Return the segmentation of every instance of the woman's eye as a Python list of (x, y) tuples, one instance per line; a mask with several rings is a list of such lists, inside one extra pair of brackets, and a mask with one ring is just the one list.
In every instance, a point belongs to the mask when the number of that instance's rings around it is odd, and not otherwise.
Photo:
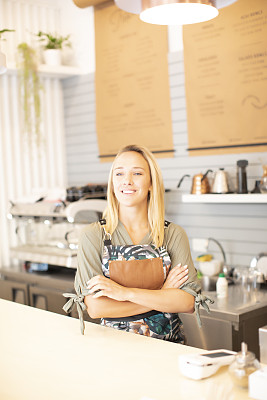
[(122, 176), (122, 173), (120, 172), (118, 172), (114, 175), (117, 176)]
[(137, 173), (134, 173), (134, 175), (141, 175), (143, 174), (139, 172), (135, 172)]

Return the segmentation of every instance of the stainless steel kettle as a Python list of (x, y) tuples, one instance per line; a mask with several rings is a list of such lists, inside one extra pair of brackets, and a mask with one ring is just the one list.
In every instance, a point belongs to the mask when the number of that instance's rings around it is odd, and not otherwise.
[(226, 171), (225, 173), (224, 168), (220, 168), (216, 173), (214, 179), (211, 192), (214, 193), (220, 194), (227, 193), (229, 192), (229, 188), (227, 176)]

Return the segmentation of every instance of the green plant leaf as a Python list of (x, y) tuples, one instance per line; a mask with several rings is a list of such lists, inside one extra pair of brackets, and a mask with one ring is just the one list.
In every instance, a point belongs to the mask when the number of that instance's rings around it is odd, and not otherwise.
[(40, 31), (35, 35), (37, 36), (39, 41), (41, 42), (45, 42), (43, 47), (45, 48), (43, 49), (62, 49), (64, 45), (71, 48), (71, 44), (69, 39), (70, 35), (64, 36), (62, 36), (50, 33), (47, 33)]
[(15, 32), (15, 30), (5, 29), (1, 30), (0, 31), (0, 40), (7, 40), (3, 38), (2, 39), (2, 35), (7, 32)]
[(24, 125), (24, 132), (28, 139), (29, 145), (33, 145), (34, 143), (39, 147), (42, 141), (41, 122), (41, 100), (40, 93), (43, 88), (40, 81), (38, 73), (38, 65), (36, 51), (26, 43), (24, 42), (18, 45), (18, 51), (19, 55), (18, 60), (19, 77), (20, 85), (20, 95), (22, 110)]

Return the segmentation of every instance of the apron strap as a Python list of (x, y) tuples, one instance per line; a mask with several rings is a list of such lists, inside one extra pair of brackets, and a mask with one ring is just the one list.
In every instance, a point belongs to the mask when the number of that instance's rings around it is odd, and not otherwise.
[(105, 227), (106, 223), (106, 219), (100, 219), (99, 222), (102, 227), (103, 227), (104, 233), (104, 246), (108, 246), (112, 245), (111, 240), (111, 234), (106, 232)]
[[(106, 219), (100, 219), (99, 222), (101, 226), (107, 225), (106, 224)], [(172, 223), (169, 221), (165, 220), (164, 223), (164, 228), (166, 228)]]
[[(111, 241), (111, 236), (110, 234), (106, 232), (105, 227), (106, 223), (106, 219), (100, 219), (99, 222), (102, 227), (103, 227), (104, 233), (104, 246), (108, 246), (112, 244)], [(164, 223), (164, 229), (168, 228), (171, 223), (170, 221), (165, 220)]]
[(172, 223), (169, 221), (165, 220), (164, 223), (164, 228), (166, 228)]

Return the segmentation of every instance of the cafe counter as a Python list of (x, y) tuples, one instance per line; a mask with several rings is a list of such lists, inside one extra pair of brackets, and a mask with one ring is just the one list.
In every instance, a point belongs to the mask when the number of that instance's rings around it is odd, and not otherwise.
[(249, 399), (247, 390), (233, 386), (227, 367), (223, 367), (214, 376), (200, 381), (196, 381), (183, 377), (178, 368), (178, 355), (198, 353), (199, 349), (119, 331), (85, 321), (85, 336), (81, 335), (79, 321), (73, 318), (0, 299), (0, 319), (1, 323), (0, 336), (0, 399), (11, 400), (45, 400), (49, 399), (68, 400), (88, 398), (94, 400), (103, 399), (118, 400), (217, 400), (242, 400)]

